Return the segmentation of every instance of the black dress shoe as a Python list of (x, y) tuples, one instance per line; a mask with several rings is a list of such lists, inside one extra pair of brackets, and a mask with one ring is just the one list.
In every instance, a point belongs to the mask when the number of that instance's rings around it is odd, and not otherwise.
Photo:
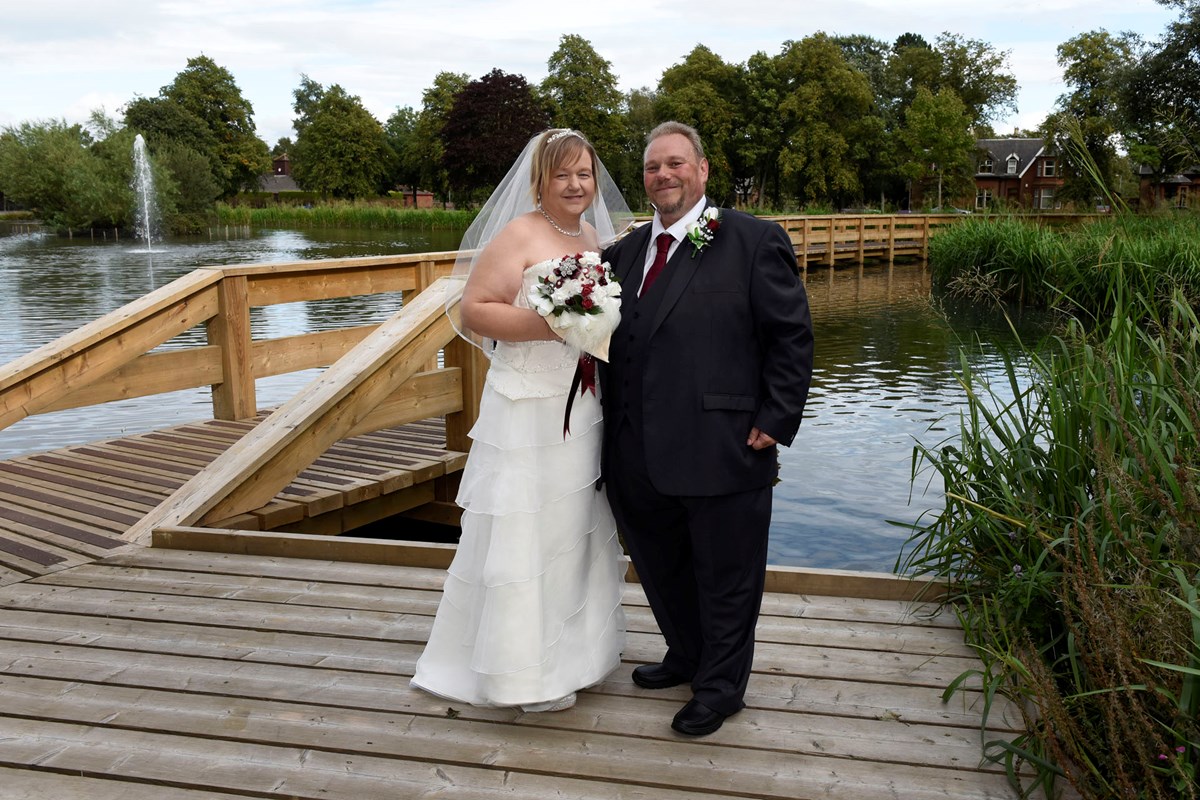
[(704, 736), (714, 732), (720, 728), (726, 716), (720, 712), (712, 710), (697, 700), (693, 698), (673, 717), (672, 728), (677, 732), (691, 736)]
[(634, 683), (645, 689), (662, 689), (676, 686), (688, 682), (687, 679), (671, 671), (663, 663), (640, 665), (633, 670), (632, 676)]

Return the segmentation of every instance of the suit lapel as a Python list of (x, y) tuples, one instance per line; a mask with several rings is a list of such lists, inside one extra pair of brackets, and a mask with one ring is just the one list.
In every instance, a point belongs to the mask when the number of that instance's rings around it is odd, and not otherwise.
[(636, 295), (640, 284), (640, 274), (637, 286), (630, 286), (630, 276), (637, 273), (634, 266), (645, 262), (651, 227), (651, 224), (644, 224), (627, 236), (631, 241), (621, 249), (624, 255), (616, 264), (611, 265), (618, 280), (621, 284), (623, 299), (629, 294)]

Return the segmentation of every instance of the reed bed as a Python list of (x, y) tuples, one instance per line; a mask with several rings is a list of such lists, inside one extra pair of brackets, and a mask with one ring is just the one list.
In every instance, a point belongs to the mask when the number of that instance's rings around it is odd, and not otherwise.
[(258, 208), (217, 204), (218, 223), (222, 225), (247, 225), (257, 228), (333, 228), (465, 230), (474, 218), (476, 211), (398, 208), (386, 205), (361, 202), (330, 202), (307, 207), (279, 204)]
[[(914, 483), (934, 469), (945, 485), (945, 507), (916, 523), (901, 568), (916, 575), (936, 575), (953, 581), (952, 602), (986, 668), (963, 676), (946, 690), (947, 697), (969, 680), (982, 680), (986, 697), (1009, 696), (1025, 710), (1027, 733), (1012, 742), (988, 742), (984, 756), (1008, 766), (1011, 782), (1024, 793), (1041, 787), (1050, 797), (1066, 781), (1086, 798), (1197, 798), (1200, 763), (1200, 480), (1200, 329), (1191, 300), (1178, 290), (1166, 298), (1118, 289), (1102, 303), (1113, 310), (1103, 326), (1071, 320), (1060, 333), (1008, 357), (1006, 387), (990, 386), (976, 377), (964, 355), (960, 375), (969, 397), (957, 438), (914, 448)], [(1037, 779), (1022, 786), (1015, 767), (1023, 761), (1037, 768)], [(1022, 242), (1041, 242), (1035, 229)]]
[(1200, 217), (1190, 214), (1139, 216), (1123, 214), (1066, 230), (1052, 230), (1022, 217), (970, 218), (940, 233), (930, 241), (929, 261), (934, 283), (955, 293), (1063, 308), (1075, 315), (1102, 321), (1115, 312), (1114, 300), (1122, 293), (1133, 292), (1157, 300), (1160, 310), (1177, 290), (1194, 306), (1200, 303)]

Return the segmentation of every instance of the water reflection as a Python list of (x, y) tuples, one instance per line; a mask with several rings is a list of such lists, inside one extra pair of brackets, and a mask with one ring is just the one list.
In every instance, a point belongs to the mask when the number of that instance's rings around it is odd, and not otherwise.
[[(981, 375), (1001, 375), (1000, 347), (1013, 338), (1002, 316), (931, 297), (928, 271), (920, 264), (810, 270), (806, 276), (817, 340), (814, 381), (805, 420), (793, 447), (782, 451), (769, 557), (773, 564), (890, 572), (908, 532), (887, 521), (914, 522), (923, 510), (940, 505), (941, 485), (920, 483), (909, 496), (913, 442), (934, 443), (955, 435), (965, 394), (955, 377), (962, 348)], [(458, 234), (362, 231), (261, 231), (249, 236), (157, 244), (152, 275), (136, 242), (70, 241), (42, 235), (0, 236), (0, 364), (9, 361), (202, 265), (268, 262), (455, 249)], [(32, 417), (0, 432), (0, 458), (210, 417), (209, 392), (199, 389)], [(254, 338), (269, 338), (383, 320), (400, 306), (399, 294), (287, 304), (254, 309), (251, 320)], [(313, 373), (259, 379), (257, 388), (260, 406), (280, 404), (312, 378)], [(203, 328), (196, 328), (167, 346), (204, 342)], [(1042, 320), (1032, 316), (1019, 321), (1028, 336), (1036, 335)]]

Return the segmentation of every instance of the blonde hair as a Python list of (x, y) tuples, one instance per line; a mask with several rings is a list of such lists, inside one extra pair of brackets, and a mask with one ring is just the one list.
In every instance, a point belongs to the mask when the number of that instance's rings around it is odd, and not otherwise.
[(593, 176), (598, 172), (597, 155), (591, 143), (580, 133), (568, 128), (550, 129), (543, 133), (533, 153), (530, 175), (530, 190), (535, 202), (540, 203), (541, 189), (556, 169), (577, 159), (582, 151), (589, 154)]

